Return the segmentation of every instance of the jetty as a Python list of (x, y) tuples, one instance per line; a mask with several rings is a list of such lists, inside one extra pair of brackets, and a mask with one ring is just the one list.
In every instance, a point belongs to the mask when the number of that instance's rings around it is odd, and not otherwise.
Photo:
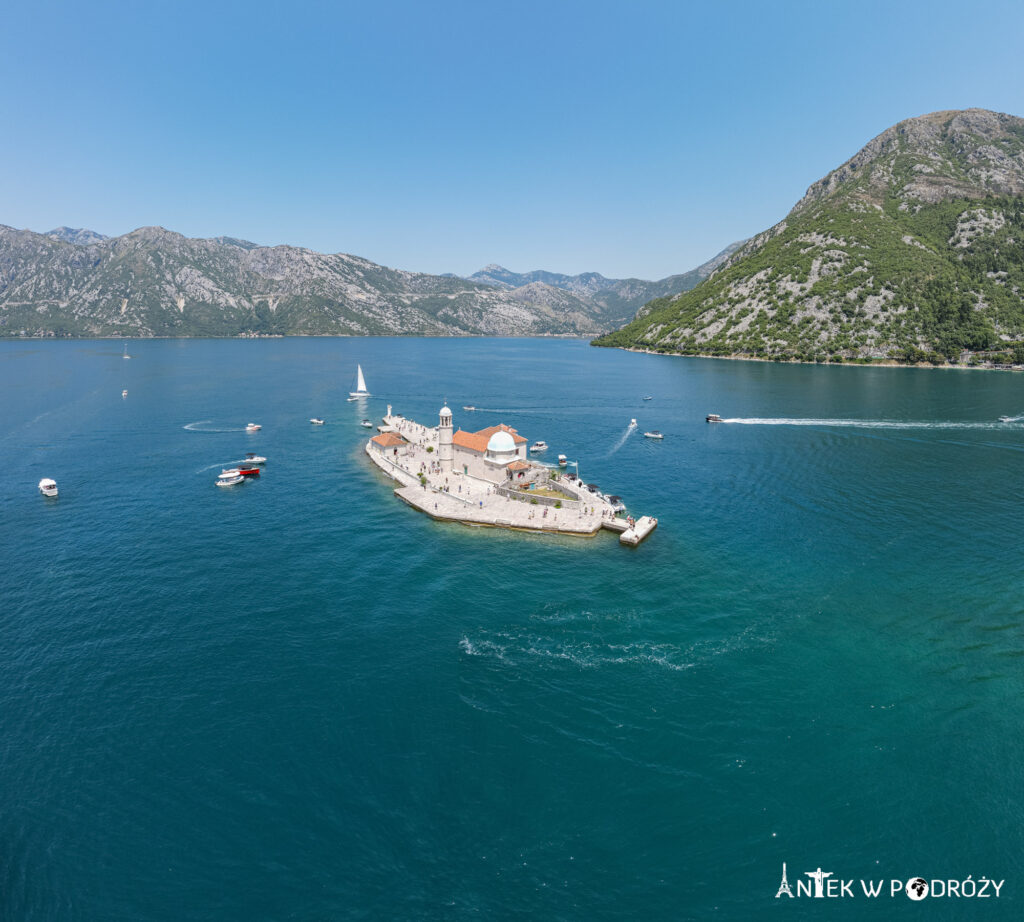
[(619, 534), (622, 545), (636, 546), (652, 533), (658, 521), (646, 515), (637, 519), (620, 514), (621, 507), (594, 486), (581, 483), (576, 474), (529, 459), (526, 438), (504, 423), (474, 432), (453, 429), (452, 411), (446, 406), (440, 409), (437, 426), (427, 426), (398, 414), (390, 407), (365, 447), (366, 454), (380, 470), (397, 483), (393, 493), (403, 502), (437, 520), (454, 522), (473, 527), (495, 527), (537, 533), (550, 533), (593, 538), (602, 528)]

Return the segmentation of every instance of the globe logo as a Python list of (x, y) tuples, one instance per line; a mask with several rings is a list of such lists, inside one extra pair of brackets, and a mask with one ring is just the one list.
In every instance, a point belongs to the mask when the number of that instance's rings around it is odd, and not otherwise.
[(919, 877), (908, 880), (906, 886), (906, 893), (911, 900), (918, 901), (922, 900), (928, 896), (929, 888), (927, 881)]

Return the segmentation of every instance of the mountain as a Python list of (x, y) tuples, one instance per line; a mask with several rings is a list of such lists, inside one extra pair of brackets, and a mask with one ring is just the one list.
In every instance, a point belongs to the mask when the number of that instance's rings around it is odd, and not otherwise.
[(717, 271), (691, 291), (651, 302), (624, 328), (595, 340), (595, 344), (687, 354), (814, 360), (976, 361), (975, 356), (1024, 362), (1024, 243), (1024, 120), (1007, 114), (971, 109), (939, 112), (903, 121), (881, 133), (846, 162), (812, 185), (784, 220), (745, 243)]
[(539, 283), (511, 292), (461, 279), (394, 270), (352, 255), (320, 253), (292, 246), (264, 247), (236, 238), (192, 239), (159, 227), (143, 227), (119, 237), (107, 238), (89, 231), (61, 227), (44, 235), (0, 225), (0, 335), (61, 336), (226, 336), (262, 334), (339, 335), (400, 334), (431, 335), (594, 335), (615, 325), (603, 317), (601, 308), (568, 292)]
[(741, 241), (731, 245), (704, 264), (686, 273), (671, 276), (658, 281), (649, 281), (635, 278), (623, 279), (611, 279), (593, 271), (573, 276), (540, 270), (518, 274), (494, 263), (467, 277), (471, 281), (511, 291), (539, 283), (569, 292), (586, 301), (592, 302), (601, 316), (610, 324), (618, 325), (633, 318), (639, 308), (652, 299), (677, 294), (692, 288), (707, 277), (746, 241)]
[(87, 245), (100, 242), (109, 238), (94, 231), (81, 228), (73, 228), (62, 226), (46, 233), (45, 236), (55, 239), (78, 245)]

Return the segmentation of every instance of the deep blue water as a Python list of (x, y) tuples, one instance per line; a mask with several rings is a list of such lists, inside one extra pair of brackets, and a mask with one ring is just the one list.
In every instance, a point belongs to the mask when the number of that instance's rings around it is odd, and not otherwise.
[[(132, 342), (128, 362), (115, 342), (0, 342), (0, 920), (667, 919), (1020, 917), (1024, 903), (1024, 740), (1020, 731), (1024, 667), (1023, 500), (1024, 422), (997, 423), (998, 416), (1024, 414), (1024, 377), (1006, 373), (774, 365), (640, 355), (544, 340), (291, 339)], [(431, 421), (445, 399), (467, 429), (503, 421), (580, 461), (582, 475), (661, 523), (645, 545), (629, 551), (606, 533), (592, 540), (514, 534), (435, 523), (404, 506), (362, 454), (361, 406), (345, 402), (359, 361), (376, 396), (366, 406)], [(991, 878), (1006, 881), (999, 900), (774, 900), (784, 860), (792, 883), (819, 866), (843, 878)], [(264, 477), (227, 491), (213, 486), (218, 469), (250, 449), (269, 456)], [(625, 432), (632, 416), (667, 436), (658, 444)], [(57, 478), (61, 497), (47, 501), (35, 491), (41, 476)], [(705, 413), (763, 423), (706, 425)]]

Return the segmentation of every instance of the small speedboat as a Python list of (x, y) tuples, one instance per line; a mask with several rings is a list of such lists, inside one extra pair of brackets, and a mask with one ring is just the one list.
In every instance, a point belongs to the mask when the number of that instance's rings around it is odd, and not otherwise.
[(530, 452), (542, 452), (547, 450), (549, 446), (548, 447), (547, 443), (541, 440), (542, 441), (536, 441), (530, 448)]
[(566, 467), (568, 462), (566, 455), (562, 454), (558, 454), (558, 463), (560, 467)]
[(240, 467), (235, 469), (242, 477), (259, 477), (261, 473), (260, 467), (252, 467), (250, 468)]
[(477, 407), (470, 405), (468, 406), (463, 406), (463, 410), (468, 411), (475, 411)]
[(706, 423), (716, 423), (723, 422), (723, 419), (717, 414), (708, 414), (706, 417)]
[(267, 458), (256, 454), (252, 452), (247, 452), (243, 463), (248, 467), (251, 467), (264, 464), (267, 462)]
[(650, 439), (661, 440), (665, 437), (660, 431), (656, 430), (644, 432), (644, 436)]
[(127, 389), (123, 389), (125, 390), (122, 390), (122, 398), (126, 398), (128, 396), (128, 392)]
[(1014, 418), (1009, 416), (1000, 416), (998, 421), (1006, 423), (1014, 421)]
[(39, 492), (43, 495), (49, 497), (58, 497), (58, 489), (56, 481), (50, 478), (42, 478), (38, 485)]
[(324, 419), (314, 417), (310, 419), (310, 423), (316, 425), (324, 425)]
[(365, 418), (361, 420), (360, 425), (365, 428), (373, 428), (373, 423), (369, 419)]
[(643, 396), (642, 400), (647, 401), (651, 400), (654, 398), (651, 396)]
[(637, 421), (634, 417), (630, 421), (629, 426), (628, 428), (632, 429), (637, 427)]
[(609, 495), (607, 500), (613, 511), (617, 513), (626, 511), (626, 506), (619, 496), (615, 495)]
[(233, 469), (223, 470), (215, 482), (218, 487), (226, 487), (235, 485), (242, 482), (244, 479), (239, 469)]
[(124, 348), (123, 357), (125, 359), (129, 359), (132, 357), (128, 354), (127, 349), (127, 344), (124, 344)]
[(245, 426), (245, 431), (250, 432), (254, 432), (259, 430), (263, 427), (259, 424), (250, 422)]

